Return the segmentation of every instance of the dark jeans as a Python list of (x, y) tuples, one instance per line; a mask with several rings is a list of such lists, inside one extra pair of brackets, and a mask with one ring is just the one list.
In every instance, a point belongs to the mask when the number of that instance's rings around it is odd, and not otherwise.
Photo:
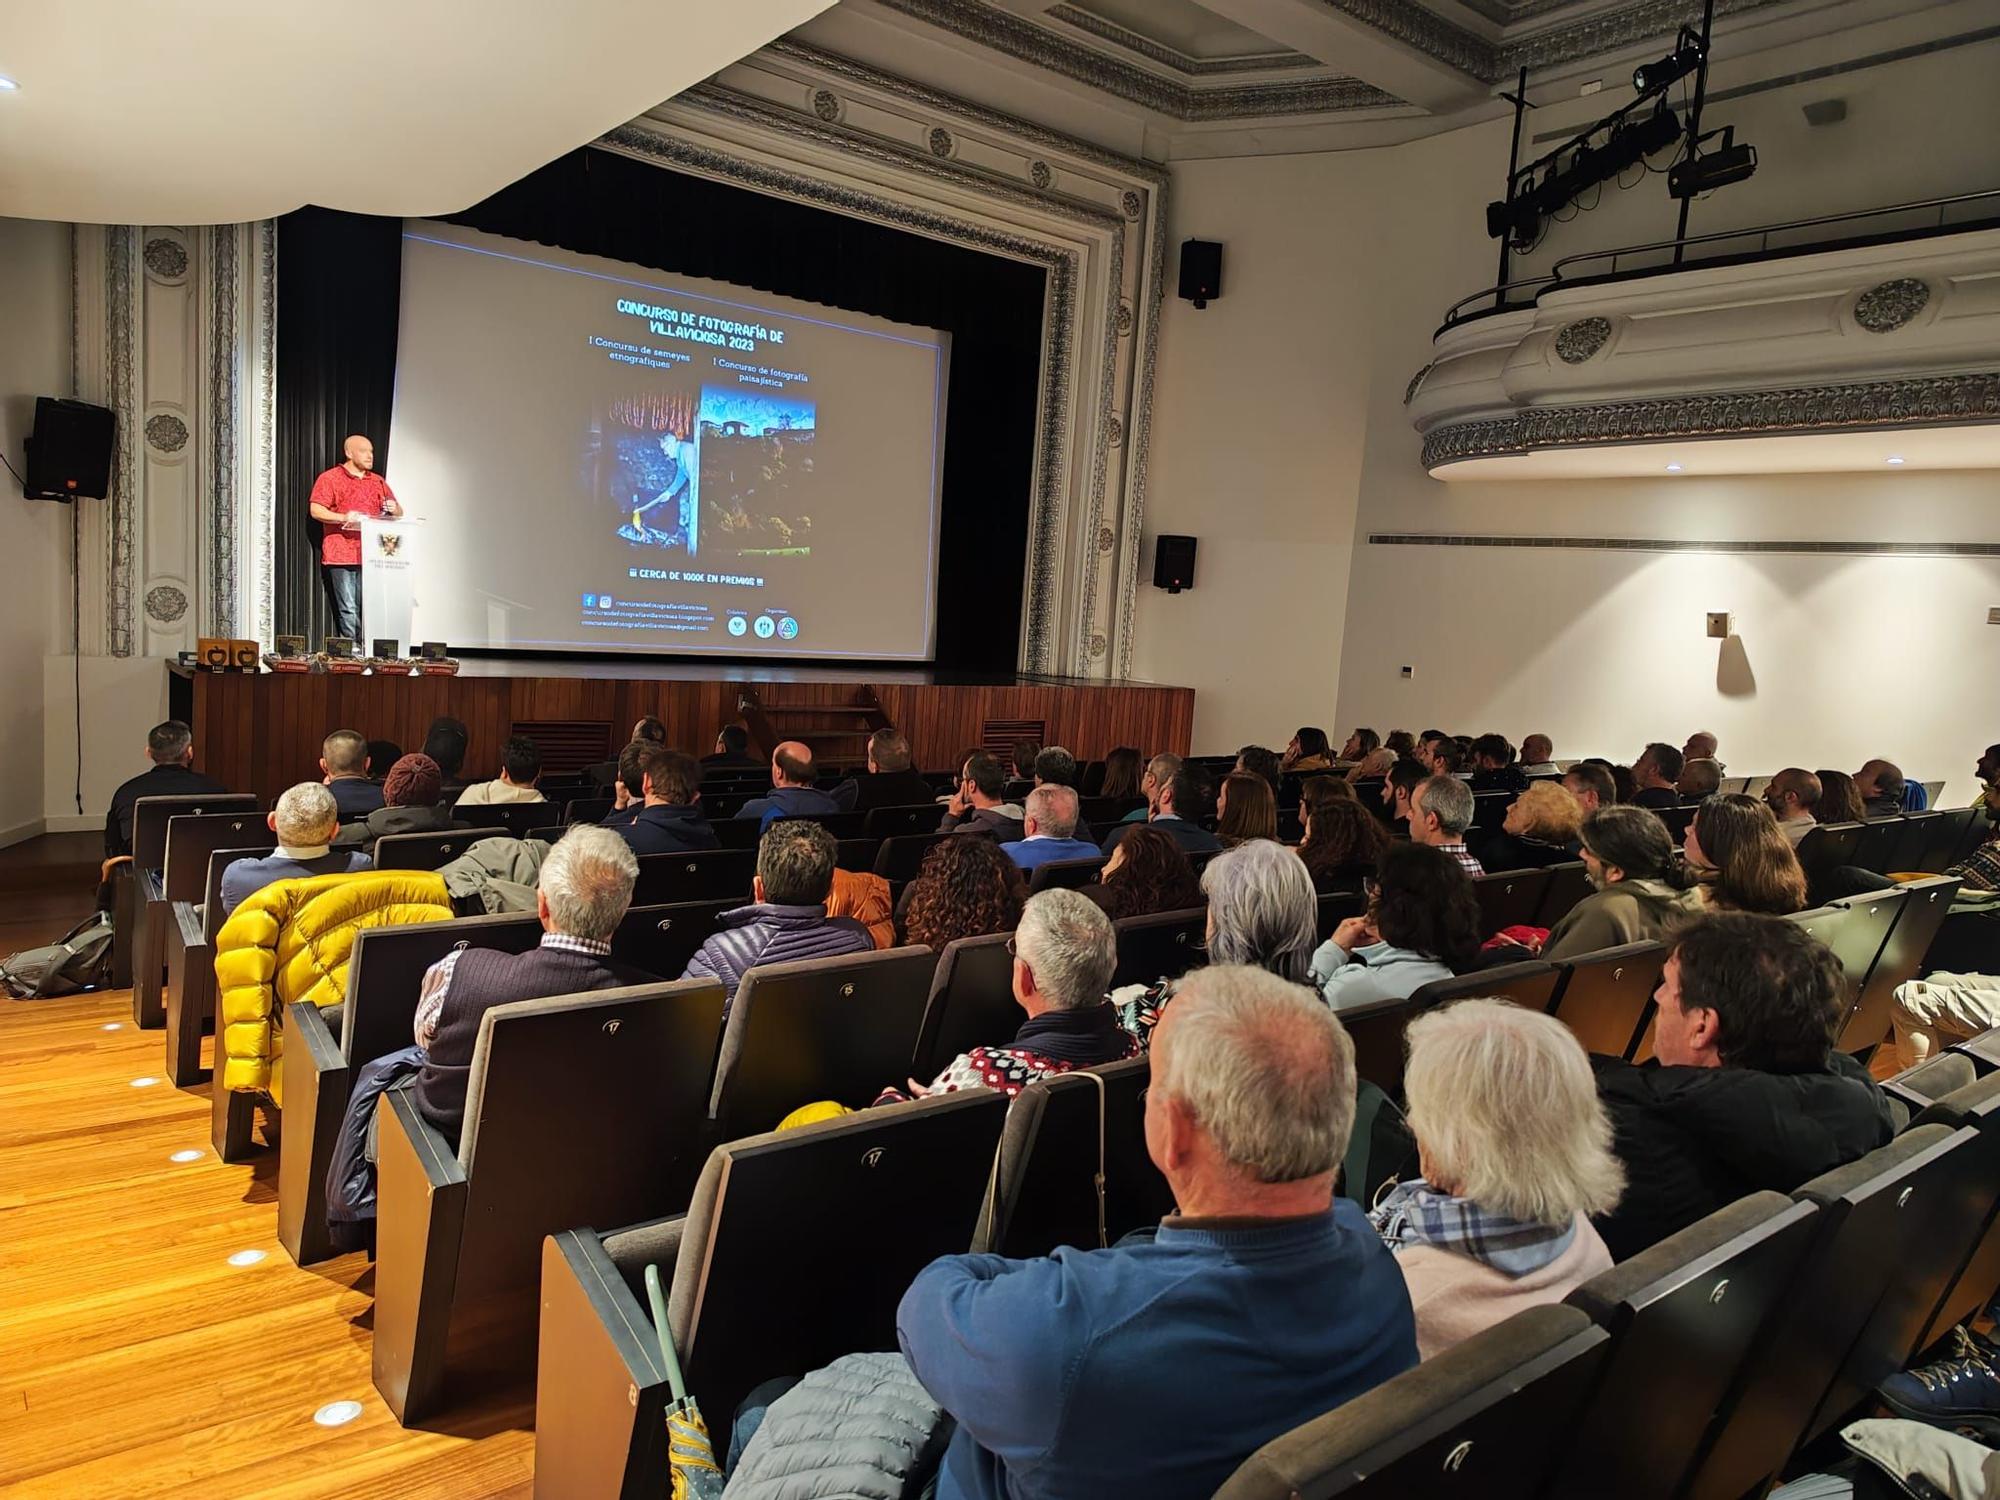
[(330, 634), (361, 641), (361, 569), (357, 566), (321, 566), (321, 576), (331, 617)]

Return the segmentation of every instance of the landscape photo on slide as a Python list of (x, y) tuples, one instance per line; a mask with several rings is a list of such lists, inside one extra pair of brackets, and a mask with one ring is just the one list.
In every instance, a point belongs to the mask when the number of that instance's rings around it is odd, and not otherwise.
[(697, 523), (709, 554), (742, 557), (811, 556), (812, 531), (818, 509), (814, 454), (816, 408), (814, 402), (731, 386), (705, 385), (701, 393), (698, 427)]

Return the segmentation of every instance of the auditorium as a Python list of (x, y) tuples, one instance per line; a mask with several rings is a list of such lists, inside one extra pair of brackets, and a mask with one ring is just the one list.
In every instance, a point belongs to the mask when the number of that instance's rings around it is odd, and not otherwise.
[(0, 24), (0, 768), (0, 1495), (423, 1500), (1881, 1500), (2000, 1497), (2000, 0), (591, 0), (265, 7), (63, 0)]

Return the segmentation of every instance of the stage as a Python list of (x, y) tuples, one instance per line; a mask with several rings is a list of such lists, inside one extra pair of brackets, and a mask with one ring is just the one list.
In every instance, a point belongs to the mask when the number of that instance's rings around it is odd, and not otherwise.
[(724, 724), (744, 722), (759, 749), (775, 737), (811, 742), (823, 763), (859, 766), (870, 729), (888, 722), (907, 734), (920, 769), (947, 769), (971, 745), (1011, 743), (1024, 735), (1068, 747), (1082, 761), (1127, 744), (1145, 753), (1189, 751), (1194, 690), (1148, 683), (1012, 675), (993, 677), (916, 668), (861, 669), (756, 664), (492, 657), (464, 660), (456, 677), (201, 672), (177, 665), (168, 667), (170, 712), (193, 726), (197, 767), (233, 790), (254, 792), (267, 801), (299, 780), (316, 779), (320, 742), (333, 729), (350, 728), (409, 750), (420, 749), (431, 720), (445, 714), (465, 721), (472, 745), (464, 773), (472, 780), (494, 776), (501, 745), (512, 732), (535, 737), (552, 772), (615, 757), (635, 721), (651, 713), (665, 722), (670, 743), (702, 756)]

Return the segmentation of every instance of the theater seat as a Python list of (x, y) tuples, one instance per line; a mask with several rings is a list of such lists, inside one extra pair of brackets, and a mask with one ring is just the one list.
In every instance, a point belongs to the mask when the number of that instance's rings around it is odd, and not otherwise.
[[(275, 837), (262, 817), (252, 813), (189, 815), (174, 819), (170, 827), (168, 860), (162, 887), (168, 906), (164, 924), (165, 988), (163, 992), (167, 1076), (177, 1087), (189, 1088), (209, 1076), (200, 1059), (202, 1034), (213, 1025), (215, 998), (212, 939), (223, 918), (219, 892), (222, 872), (238, 859), (260, 857), (275, 847)], [(227, 850), (219, 864), (214, 856)]]
[(1205, 907), (1120, 919), (1113, 923), (1117, 946), (1117, 960), (1111, 984), (1112, 989), (1131, 984), (1150, 985), (1162, 978), (1176, 978), (1206, 961), (1205, 942), (1207, 911)]
[(374, 867), (379, 870), (436, 870), (465, 853), (474, 843), (496, 836), (493, 828), (478, 828), (384, 835), (376, 840), (373, 856)]
[(1552, 877), (1547, 869), (1492, 873), (1474, 877), (1472, 882), (1481, 912), (1482, 935), (1489, 937), (1509, 927), (1531, 925), (1541, 906)]
[(632, 898), (633, 905), (654, 905), (734, 898), (735, 904), (748, 904), (756, 869), (757, 850), (752, 848), (641, 855)]
[(997, 933), (951, 941), (939, 954), (909, 1074), (922, 1083), (935, 1078), (952, 1060), (973, 1047), (1011, 1041), (1025, 1017), (1011, 990), (1012, 956), (1008, 949), (1011, 933)]
[[(1964, 1262), (1947, 1287), (1915, 1347), (1928, 1349), (1954, 1325), (1968, 1320), (1990, 1302), (2000, 1285), (2000, 1206), (2000, 1179), (1983, 1182), (1968, 1176), (1958, 1184), (1965, 1195), (1958, 1208), (1946, 1211), (1948, 1222), (1960, 1230), (1984, 1223), (1970, 1237)], [(2000, 1131), (2000, 1077), (1991, 1076), (1966, 1083), (1942, 1096), (1918, 1115), (1914, 1123), (1977, 1127), (1982, 1133), (1982, 1145), (1988, 1145)], [(1948, 1053), (1925, 1063), (1924, 1069), (1968, 1061)]]
[[(1903, 885), (1896, 894), (1901, 896), (1900, 912), (1862, 982), (1853, 1007), (1842, 1027), (1837, 1044), (1841, 1051), (1864, 1058), (1889, 1037), (1893, 1028), (1893, 1004), (1895, 988), (1917, 976), (1947, 916), (1960, 885), (1959, 878), (1942, 876)], [(1851, 909), (1867, 899), (1858, 897), (1840, 904)]]
[[(163, 996), (166, 933), (171, 923), (170, 902), (165, 886), (171, 823), (175, 818), (202, 815), (255, 813), (258, 800), (251, 794), (214, 793), (136, 798), (133, 805), (131, 870), (133, 883), (130, 939), (133, 1022), (144, 1029), (158, 1029), (165, 1024)], [(198, 885), (205, 870), (205, 858), (200, 869), (188, 869), (193, 884)], [(114, 912), (114, 947), (116, 943), (116, 916)]]
[(1429, 1010), (1462, 998), (1489, 997), (1503, 999), (1539, 1011), (1547, 1011), (1561, 973), (1557, 966), (1537, 960), (1500, 966), (1423, 985), (1406, 998), (1385, 999), (1343, 1009), (1338, 1013), (1354, 1044), (1357, 1077), (1376, 1085), (1393, 1098), (1400, 1098), (1405, 1060), (1404, 1031), (1411, 1020)]
[(1644, 1031), (1669, 950), (1663, 942), (1637, 942), (1585, 955), (1562, 965), (1563, 973), (1554, 1001), (1553, 1014), (1575, 1034), (1587, 1052), (1630, 1059)]
[(1096, 883), (1106, 860), (1101, 856), (1065, 861), (1052, 861), (1039, 866), (1033, 871), (1028, 883), (1028, 889), (1031, 894), (1054, 888), (1077, 889)]

